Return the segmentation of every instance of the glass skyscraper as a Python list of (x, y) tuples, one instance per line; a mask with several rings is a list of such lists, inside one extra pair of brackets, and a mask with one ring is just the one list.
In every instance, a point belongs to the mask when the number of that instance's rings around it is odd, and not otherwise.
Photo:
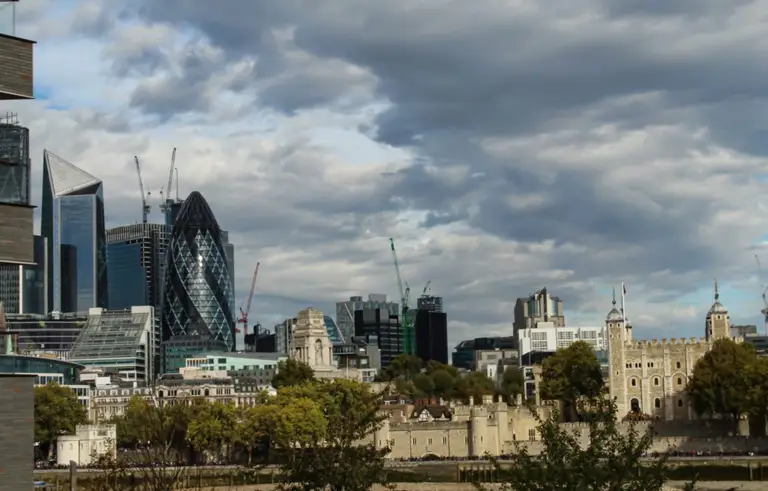
[(104, 206), (102, 181), (49, 151), (45, 149), (43, 163), (43, 195), (41, 215), (41, 234), (48, 239), (48, 254), (51, 266), (48, 270), (48, 305), (55, 311), (84, 311), (95, 307), (106, 308), (108, 304), (108, 292)]
[(162, 224), (142, 223), (112, 228), (106, 231), (107, 243), (108, 277), (120, 279), (109, 282), (109, 309), (129, 309), (134, 306), (149, 305), (155, 307), (159, 314), (162, 305), (163, 271), (172, 228)]
[(234, 329), (235, 319), (232, 307), (232, 283), (225, 249), (220, 228), (209, 205), (199, 192), (192, 192), (184, 202), (173, 227), (164, 278), (162, 318), (163, 341), (175, 337), (192, 335), (209, 338), (223, 342), (229, 350), (234, 349)]

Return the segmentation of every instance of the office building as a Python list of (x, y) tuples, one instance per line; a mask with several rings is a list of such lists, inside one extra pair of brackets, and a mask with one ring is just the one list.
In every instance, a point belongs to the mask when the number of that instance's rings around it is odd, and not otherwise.
[(282, 323), (276, 325), (275, 328), (276, 348), (276, 352), (281, 353), (288, 353), (292, 338), (292, 336), (297, 324), (297, 317), (285, 319)]
[(324, 315), (324, 320), (326, 329), (330, 340), (333, 345), (338, 345), (344, 343), (344, 337), (340, 330), (334, 321), (332, 317)]
[[(92, 308), (106, 308), (108, 303), (107, 259), (103, 191), (102, 181), (46, 149), (43, 158), (43, 194), (41, 216), (41, 234), (47, 238), (48, 256), (51, 260), (48, 270), (48, 306), (55, 311), (83, 311)], [(75, 300), (75, 306), (66, 305)], [(66, 297), (71, 292), (75, 298)]]
[(558, 327), (541, 323), (537, 327), (519, 330), (517, 334), (519, 352), (522, 359), (532, 352), (541, 352), (554, 353), (559, 349), (566, 348), (577, 341), (582, 341), (588, 344), (596, 351), (607, 349), (604, 327)]
[(97, 368), (109, 373), (117, 374), (124, 382), (151, 383), (154, 379), (157, 371), (158, 353), (154, 307), (150, 306), (135, 306), (128, 310), (110, 310), (95, 308), (89, 310), (87, 321), (70, 352), (69, 361), (91, 368)]
[(418, 310), (416, 313), (414, 331), (415, 329), (415, 355), (422, 359), (424, 363), (431, 361), (436, 361), (443, 364), (448, 364), (447, 316), (444, 312), (425, 310)]
[(387, 309), (378, 308), (372, 309), (359, 310), (355, 312), (355, 337), (368, 337), (375, 338), (380, 351), (381, 363), (381, 368), (386, 368), (392, 361), (396, 357), (403, 353), (403, 342), (402, 331), (398, 315), (392, 314)]
[(34, 264), (22, 264), (0, 263), (0, 298), (5, 303), (6, 314), (43, 314), (48, 311), (46, 303), (46, 273), (48, 264), (46, 238), (35, 235), (34, 240)]
[(546, 288), (545, 288), (525, 298), (518, 298), (515, 305), (513, 330), (516, 337), (517, 332), (522, 329), (535, 328), (540, 322), (549, 323), (557, 327), (565, 327), (565, 320), (563, 306), (563, 301), (557, 297), (551, 296)]
[(228, 300), (230, 304), (230, 308), (232, 312), (235, 312), (235, 299), (234, 295), (235, 289), (234, 281), (235, 275), (235, 248), (233, 244), (229, 242), (229, 235), (228, 231), (222, 230), (221, 233), (221, 239), (226, 258), (226, 262), (230, 273), (230, 292)]
[(385, 309), (391, 315), (400, 316), (399, 304), (394, 302), (389, 302), (386, 295), (382, 294), (369, 294), (367, 300), (363, 300), (362, 296), (352, 296), (348, 301), (336, 303), (336, 323), (343, 342), (355, 335), (355, 312), (359, 310)]
[(162, 306), (163, 272), (172, 229), (162, 224), (141, 223), (113, 228), (106, 231), (107, 251), (107, 269), (109, 277), (119, 279), (109, 283), (109, 301), (110, 309), (128, 309), (135, 305), (152, 305), (158, 313)]
[(221, 340), (210, 336), (205, 328), (201, 331), (197, 331), (194, 325), (188, 328), (188, 334), (179, 336), (175, 336), (162, 342), (161, 347), (161, 370), (163, 374), (169, 374), (178, 373), (180, 369), (186, 366), (186, 360), (192, 358), (198, 357), (206, 353), (215, 352), (223, 352), (230, 351), (226, 344)]
[(252, 332), (244, 336), (244, 351), (248, 352), (267, 353), (277, 353), (277, 339), (275, 333), (270, 333), (268, 329), (262, 329), (261, 324), (256, 324), (254, 327)]
[(476, 338), (462, 341), (455, 346), (452, 355), (452, 365), (458, 368), (469, 370), (474, 370), (474, 361), (476, 357), (476, 352), (490, 350), (517, 350), (517, 343), (515, 338), (511, 336), (506, 337), (488, 337)]
[(228, 351), (234, 350), (235, 315), (232, 306), (232, 282), (219, 226), (209, 205), (199, 192), (192, 192), (184, 202), (173, 227), (164, 279), (162, 318), (163, 340), (168, 340), (176, 336), (188, 336), (193, 328), (197, 336), (208, 336), (223, 343)]
[(70, 352), (88, 319), (86, 312), (78, 313), (62, 313), (54, 312), (48, 315), (28, 314), (6, 314), (9, 332), (17, 334), (17, 352), (23, 355), (54, 358), (67, 361)]

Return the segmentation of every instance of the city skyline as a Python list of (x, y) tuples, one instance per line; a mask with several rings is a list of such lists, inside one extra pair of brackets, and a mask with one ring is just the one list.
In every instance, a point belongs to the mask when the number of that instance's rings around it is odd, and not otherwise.
[[(450, 31), (463, 6), (445, 10), (427, 2), (423, 10), (406, 14), (395, 5), (367, 6), (355, 22), (338, 26), (333, 3), (311, 18), (285, 4), (265, 7), (257, 28), (224, 11), (218, 21), (237, 36), (222, 38), (202, 21), (209, 12), (157, 6), (140, 11), (123, 1), (82, 14), (76, 1), (49, 11), (21, 1), (17, 34), (36, 39), (36, 101), (3, 104), (31, 129), (33, 201), (38, 204), (42, 148), (49, 147), (104, 181), (108, 227), (140, 221), (140, 198), (131, 159), (140, 156), (156, 222), (159, 187), (165, 182), (172, 148), (177, 147), (180, 188), (201, 190), (237, 248), (236, 307), (244, 301), (256, 261), (262, 262), (251, 318), (267, 327), (311, 304), (330, 314), (335, 303), (356, 295), (381, 292), (398, 299), (386, 239), (396, 238), (404, 277), (414, 288), (431, 280), (434, 294), (445, 297), (452, 342), (478, 333), (501, 334), (508, 330), (515, 299), (546, 286), (565, 300), (570, 325), (594, 325), (610, 307), (610, 288), (626, 281), (629, 313), (642, 336), (655, 338), (672, 327), (682, 335), (697, 335), (710, 298), (712, 277), (719, 277), (734, 323), (762, 324), (760, 290), (753, 254), (764, 250), (766, 161), (752, 109), (762, 107), (763, 97), (753, 89), (764, 82), (748, 36), (725, 45), (726, 21), (737, 17), (747, 23), (760, 18), (760, 5), (741, 5), (726, 12), (706, 3), (690, 19), (679, 12), (634, 11), (583, 0), (575, 8), (536, 12), (481, 9), (479, 29)], [(396, 52), (424, 71), (381, 62), (375, 53)], [(540, 40), (560, 19), (566, 27), (557, 45)], [(668, 31), (656, 34), (646, 19), (672, 20)], [(385, 25), (409, 25), (424, 15), (404, 37)], [(85, 73), (75, 75), (64, 70), (76, 56)], [(693, 17), (712, 21), (712, 30), (699, 33)], [(359, 28), (371, 18), (380, 18), (382, 31)], [(177, 29), (182, 23), (198, 35), (194, 44)], [(585, 25), (573, 22), (576, 11), (593, 14)], [(636, 60), (644, 76), (621, 60)], [(370, 39), (360, 46), (339, 39)], [(719, 63), (736, 63), (725, 70), (711, 69)], [(442, 28), (430, 32), (427, 19)]]

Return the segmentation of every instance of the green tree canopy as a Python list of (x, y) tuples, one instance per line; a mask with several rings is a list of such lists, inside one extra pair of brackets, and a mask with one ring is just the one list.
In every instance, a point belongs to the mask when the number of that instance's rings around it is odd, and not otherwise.
[(197, 451), (205, 451), (219, 453), (225, 448), (229, 448), (236, 440), (237, 417), (235, 405), (217, 402), (204, 405), (191, 419), (188, 426), (187, 437)]
[(604, 391), (604, 383), (600, 364), (594, 351), (590, 345), (582, 341), (577, 341), (565, 348), (557, 350), (555, 354), (545, 360), (542, 367), (542, 380), (540, 386), (541, 398), (547, 400), (561, 400), (567, 408), (576, 408), (580, 399), (593, 399), (599, 397)]
[(69, 388), (53, 383), (44, 386), (34, 387), (34, 426), (35, 440), (40, 444), (42, 452), (50, 456), (57, 437), (61, 435), (74, 433), (77, 425), (85, 422), (87, 418), (87, 410), (78, 400), (75, 392)]
[(311, 449), (297, 454), (297, 458), (286, 459), (280, 467), (288, 482), (281, 485), (282, 489), (300, 491), (327, 489), (339, 491), (369, 491), (373, 485), (387, 482), (384, 464), (388, 449), (377, 449), (370, 436), (383, 420), (379, 410), (382, 400), (382, 394), (372, 392), (368, 384), (345, 380), (317, 381), (280, 392), (273, 403), (283, 410), (275, 411), (274, 435), (275, 443), (284, 448), (301, 443), (302, 447)]
[(509, 403), (514, 403), (517, 395), (522, 395), (524, 392), (525, 379), (522, 371), (519, 367), (513, 366), (507, 366), (504, 371), (502, 376), (500, 393), (504, 396)]
[(414, 377), (419, 374), (424, 367), (421, 359), (415, 355), (401, 354), (394, 358), (387, 367), (382, 370), (380, 377), (381, 381), (391, 381), (399, 378), (403, 378), (406, 380), (413, 380)]
[(272, 386), (277, 389), (284, 387), (298, 385), (315, 380), (313, 369), (307, 364), (298, 360), (288, 359), (283, 361), (279, 361), (277, 367), (277, 372), (273, 378), (272, 382)]
[[(670, 476), (670, 469), (667, 465), (667, 455), (643, 459), (653, 443), (653, 431), (642, 431), (632, 422), (628, 431), (619, 427), (615, 403), (600, 398), (593, 403), (597, 405), (596, 411), (603, 416), (600, 422), (594, 421), (588, 424), (589, 437), (585, 446), (580, 437), (559, 423), (559, 414), (555, 413), (546, 419), (539, 419), (538, 430), (542, 452), (530, 452), (526, 443), (515, 442), (515, 449), (509, 460), (494, 461), (504, 491), (584, 490), (661, 491)], [(692, 483), (687, 489), (695, 489)]]
[(456, 395), (467, 403), (471, 396), (476, 404), (482, 401), (483, 396), (494, 395), (497, 390), (497, 383), (486, 376), (484, 372), (474, 371), (466, 374), (456, 380), (455, 387)]
[(750, 377), (760, 377), (756, 354), (750, 345), (737, 343), (729, 339), (719, 339), (713, 344), (712, 349), (697, 361), (686, 388), (687, 393), (697, 414), (710, 416), (721, 415), (730, 417), (733, 422), (735, 430), (738, 430), (738, 421), (741, 415), (750, 412), (750, 399), (759, 399), (759, 394), (752, 387)]

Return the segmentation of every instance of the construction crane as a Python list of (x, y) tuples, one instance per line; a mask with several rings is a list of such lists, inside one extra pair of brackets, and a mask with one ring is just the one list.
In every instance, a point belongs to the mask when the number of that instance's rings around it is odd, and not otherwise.
[(768, 287), (766, 287), (763, 281), (764, 277), (760, 260), (757, 254), (754, 255), (757, 264), (758, 270), (758, 276), (760, 280), (761, 284), (761, 291), (764, 308), (760, 311), (764, 316), (764, 327), (766, 335), (768, 335), (768, 300), (767, 296), (768, 292)]
[(138, 177), (141, 195), (142, 205), (142, 223), (145, 224), (148, 222), (148, 216), (150, 212), (151, 208), (148, 203), (148, 199), (152, 192), (147, 191), (145, 195), (139, 160), (137, 156), (134, 157)]
[[(160, 193), (162, 202), (160, 206), (160, 210), (164, 213), (170, 212), (173, 203), (172, 194), (172, 189), (174, 173), (176, 169), (175, 165), (176, 151), (175, 146), (172, 153), (172, 156), (167, 185), (164, 189), (161, 187)], [(178, 186), (177, 188), (177, 197), (178, 195)], [(178, 184), (178, 177), (177, 182)]]
[[(257, 262), (252, 279), (252, 283), (250, 289), (249, 295), (247, 301), (245, 310), (240, 306), (240, 318), (237, 323), (243, 323), (244, 333), (246, 336), (248, 333), (248, 317), (251, 307), (256, 282), (260, 264), (260, 262)], [(236, 329), (236, 332), (239, 332), (239, 329)]]
[(401, 323), (403, 335), (404, 347), (404, 353), (410, 355), (415, 354), (415, 341), (412, 322), (409, 313), (409, 305), (410, 287), (402, 281), (398, 260), (395, 247), (394, 240), (390, 238), (391, 251), (394, 265), (401, 304)]
[(421, 297), (425, 297), (428, 296), (430, 290), (431, 280), (428, 280), (422, 291), (421, 296)]

